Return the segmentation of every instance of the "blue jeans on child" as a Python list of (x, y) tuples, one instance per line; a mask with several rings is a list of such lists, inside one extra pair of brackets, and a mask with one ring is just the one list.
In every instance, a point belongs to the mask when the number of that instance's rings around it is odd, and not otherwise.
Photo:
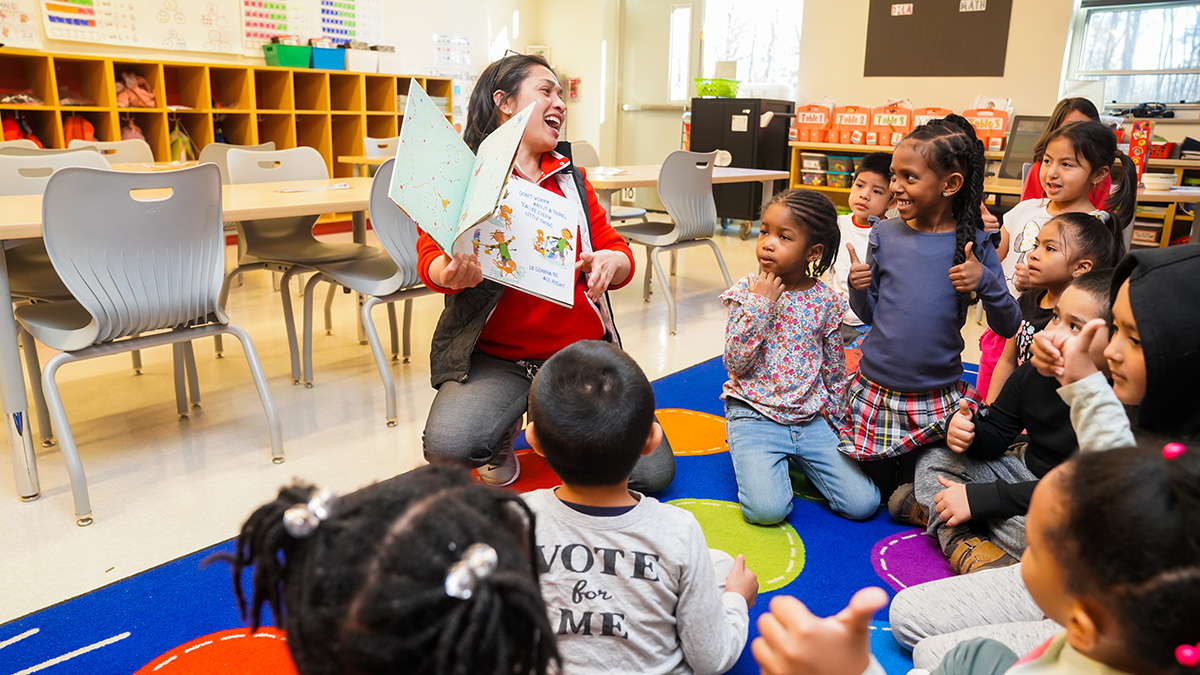
[(823, 417), (792, 425), (783, 425), (766, 417), (742, 401), (730, 398), (726, 402), (727, 437), (734, 466), (742, 512), (747, 521), (759, 524), (774, 524), (782, 521), (792, 510), (793, 490), (788, 470), (789, 462), (794, 462), (826, 499), (835, 513), (849, 519), (860, 520), (871, 517), (880, 506), (880, 493), (874, 484), (863, 474), (856, 461), (838, 451), (838, 437)]

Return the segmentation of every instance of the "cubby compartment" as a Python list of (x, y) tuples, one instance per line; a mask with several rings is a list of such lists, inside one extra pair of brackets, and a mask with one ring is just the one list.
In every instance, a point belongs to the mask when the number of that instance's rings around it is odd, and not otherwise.
[(330, 118), (329, 114), (307, 114), (299, 113), (295, 115), (296, 141), (298, 146), (309, 146), (319, 151), (326, 160), (327, 167), (332, 175), (332, 164), (330, 160), (332, 151), (332, 136)]
[(50, 110), (22, 110), (6, 107), (0, 109), (0, 119), (23, 122), (42, 143), (44, 147), (50, 148), (62, 147), (62, 129), (58, 113)]
[(263, 143), (274, 140), (277, 149), (288, 149), (296, 147), (296, 135), (293, 115), (289, 113), (260, 112), (257, 116), (258, 143)]
[(209, 73), (212, 109), (250, 110), (253, 98), (250, 71), (246, 68), (226, 68), (210, 67)]
[(396, 115), (388, 113), (386, 114), (368, 113), (367, 118), (367, 130), (365, 135), (374, 138), (389, 138), (397, 136), (399, 132), (399, 127)]
[(251, 145), (258, 144), (257, 127), (254, 121), (256, 115), (249, 113), (214, 113), (214, 140), (221, 140), (216, 138), (218, 130), (225, 143), (237, 145)]
[(347, 74), (329, 73), (332, 109), (336, 111), (347, 111), (358, 112), (363, 110), (364, 98), (362, 76), (358, 74)]
[(393, 112), (397, 110), (397, 95), (396, 78), (392, 76), (372, 75), (365, 75), (366, 110), (377, 112)]
[(325, 112), (330, 109), (330, 94), (328, 76), (326, 72), (307, 72), (297, 71), (293, 74), (294, 80), (295, 102), (296, 111), (320, 111)]
[(29, 90), (41, 103), (36, 105), (53, 106), (57, 104), (57, 98), (53, 83), (53, 76), (50, 59), (44, 56), (8, 55), (0, 55), (0, 88), (7, 93)]
[(111, 107), (115, 105), (113, 81), (110, 80), (109, 72), (104, 61), (98, 60), (54, 58), (54, 64), (57, 84), (59, 92), (59, 104), (65, 107)]
[(267, 69), (263, 70), (255, 70), (254, 79), (254, 86), (256, 101), (256, 105), (259, 110), (271, 110), (290, 111), (295, 109), (294, 104), (292, 76), (291, 71), (282, 69)]
[(155, 98), (154, 108), (164, 108), (166, 104), (165, 98), (162, 63), (115, 61), (113, 65), (111, 86), (115, 94), (115, 82), (123, 80), (123, 73), (135, 73), (143, 77), (154, 94)]
[(334, 177), (349, 177), (354, 175), (352, 165), (337, 162), (337, 157), (345, 155), (364, 155), (364, 145), (363, 138), (365, 134), (363, 123), (363, 116), (358, 114), (335, 114), (331, 115), (332, 133), (332, 156), (334, 160)]
[[(61, 134), (62, 127), (70, 117), (77, 116), (86, 119), (93, 127), (93, 133), (96, 140), (101, 141), (107, 141), (120, 140), (120, 136), (117, 113), (110, 111), (100, 111), (84, 109), (82, 110), (64, 110), (61, 114), (59, 128), (60, 138), (64, 138)], [(66, 147), (65, 141), (56, 147)]]
[(212, 121), (213, 114), (205, 112), (182, 112), (168, 116), (169, 132), (173, 131), (176, 121), (192, 140), (196, 157), (201, 149), (214, 141), (214, 127)]
[[(130, 111), (119, 113), (119, 128), (124, 129), (130, 119), (137, 125), (145, 139), (152, 149), (155, 161), (162, 162), (169, 161), (170, 157), (169, 148), (169, 131), (167, 123), (167, 116), (165, 112)], [(120, 131), (117, 136), (118, 141), (123, 135)]]
[(186, 66), (164, 65), (163, 70), (165, 101), (165, 106), (182, 106), (186, 108), (202, 110), (210, 108), (210, 103), (207, 99), (206, 94), (210, 89), (207, 79), (209, 74), (204, 66)]

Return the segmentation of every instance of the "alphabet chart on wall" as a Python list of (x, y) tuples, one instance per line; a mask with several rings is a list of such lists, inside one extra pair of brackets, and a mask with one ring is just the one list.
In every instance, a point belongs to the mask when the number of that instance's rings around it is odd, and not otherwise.
[(194, 0), (41, 0), (43, 26), (48, 38), (158, 49), (220, 53), (232, 53), (240, 43), (237, 0), (207, 0), (198, 2)]

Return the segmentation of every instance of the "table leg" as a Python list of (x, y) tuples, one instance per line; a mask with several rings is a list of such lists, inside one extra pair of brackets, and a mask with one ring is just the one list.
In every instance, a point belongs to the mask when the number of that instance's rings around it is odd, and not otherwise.
[[(363, 244), (367, 244), (366, 227), (366, 211), (357, 211), (352, 213), (352, 236), (354, 243)], [(355, 315), (359, 318), (356, 319), (358, 339), (360, 343), (366, 345), (368, 341), (364, 325), (362, 321), (362, 314), (359, 310)], [(356, 294), (357, 307), (361, 310), (362, 306), (365, 304), (366, 298), (363, 294)], [(360, 165), (356, 164), (355, 169), (356, 175), (360, 169)]]
[[(0, 404), (3, 408), (5, 424), (18, 496), (25, 501), (36, 499), (41, 494), (32, 440), (23, 373), (19, 351), (15, 317), (10, 309), (0, 313)], [(4, 256), (0, 250), (0, 297), (7, 298), (11, 296)], [(35, 378), (41, 374), (32, 374)]]
[(610, 224), (612, 219), (611, 212), (611, 207), (612, 195), (617, 190), (607, 190), (597, 189), (596, 192), (599, 204), (605, 211), (607, 219)]

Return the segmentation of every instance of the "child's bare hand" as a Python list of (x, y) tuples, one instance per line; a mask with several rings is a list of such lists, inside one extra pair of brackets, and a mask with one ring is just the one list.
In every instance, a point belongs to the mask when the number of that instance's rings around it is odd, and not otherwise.
[(984, 232), (991, 233), (999, 231), (1001, 227), (999, 220), (996, 216), (990, 213), (985, 204), (981, 202), (980, 209), (984, 227), (983, 228)]
[(959, 410), (952, 416), (947, 429), (947, 446), (955, 453), (964, 453), (972, 443), (975, 435), (975, 425), (973, 421), (973, 413), (966, 399), (958, 399)]
[(759, 585), (756, 574), (745, 567), (745, 555), (739, 554), (735, 559), (733, 567), (725, 579), (725, 591), (737, 593), (745, 599), (748, 607), (753, 607), (756, 601)]
[(1023, 263), (1019, 263), (1015, 266), (1014, 277), (1014, 286), (1020, 291), (1025, 291), (1032, 288), (1027, 264)]
[(1098, 332), (1106, 327), (1105, 319), (1093, 319), (1084, 325), (1078, 334), (1067, 339), (1061, 349), (1063, 364), (1061, 370), (1056, 376), (1062, 386), (1081, 380), (1099, 370), (1092, 358), (1090, 352), (1094, 341), (1098, 339)]
[(936, 511), (942, 522), (948, 526), (953, 527), (971, 520), (971, 513), (965, 485), (945, 478), (939, 475), (938, 480), (945, 489), (935, 495), (934, 499)]
[(778, 301), (784, 291), (784, 285), (781, 279), (773, 273), (768, 272), (760, 275), (755, 283), (751, 286), (750, 290), (772, 302)]
[(758, 621), (760, 636), (751, 645), (752, 652), (764, 675), (861, 675), (870, 664), (870, 622), (875, 613), (889, 602), (887, 593), (877, 586), (859, 590), (852, 598), (848, 606), (835, 616), (822, 619), (815, 616), (795, 597), (777, 596), (771, 600), (769, 613), (763, 614)]
[(951, 268), (949, 272), (949, 277), (957, 292), (973, 292), (977, 286), (982, 273), (982, 266), (974, 254), (975, 242), (968, 242), (965, 248), (966, 258), (964, 262)]
[(1035, 335), (1033, 341), (1031, 349), (1031, 363), (1040, 374), (1046, 377), (1056, 377), (1062, 374), (1064, 362), (1062, 351), (1068, 336), (1056, 332), (1050, 333), (1043, 331)]
[(857, 255), (853, 244), (847, 242), (846, 247), (852, 264), (849, 271), (848, 282), (853, 289), (861, 291), (869, 288), (871, 281), (871, 270), (869, 265), (860, 261)]
[(443, 254), (442, 259), (443, 265), (438, 283), (445, 288), (457, 290), (473, 287), (479, 284), (483, 279), (482, 268), (476, 255), (459, 252), (455, 254), (452, 258)]

